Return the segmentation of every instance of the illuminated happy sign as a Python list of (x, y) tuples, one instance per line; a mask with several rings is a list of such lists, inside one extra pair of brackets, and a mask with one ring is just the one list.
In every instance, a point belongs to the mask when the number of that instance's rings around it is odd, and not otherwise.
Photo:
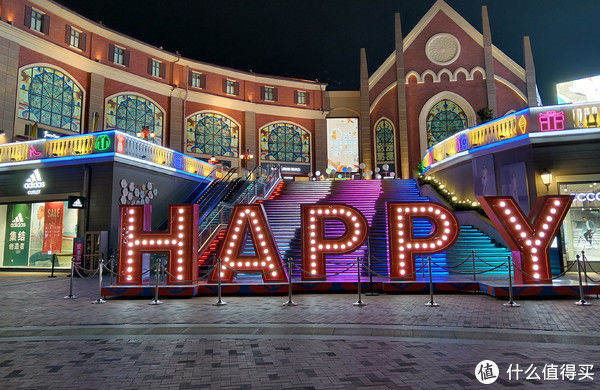
[[(141, 285), (142, 277), (142, 255), (146, 253), (163, 252), (169, 255), (168, 284), (196, 284), (198, 277), (198, 205), (170, 205), (169, 230), (165, 232), (150, 232), (150, 206), (121, 206), (121, 235), (118, 285)], [(572, 202), (572, 197), (557, 195), (538, 198), (529, 216), (525, 216), (513, 198), (504, 196), (483, 197), (478, 199), (486, 213), (512, 250), (515, 268), (515, 280), (519, 283), (538, 283), (552, 277), (548, 249)], [(387, 202), (389, 269), (390, 280), (415, 281), (415, 257), (429, 255), (448, 250), (457, 240), (460, 229), (459, 221), (453, 212), (444, 206), (430, 202)], [(222, 282), (231, 282), (237, 272), (261, 274), (264, 282), (287, 282), (289, 275), (285, 268), (262, 205), (235, 205), (219, 254), (221, 269), (215, 267), (208, 282), (215, 283), (220, 273)], [(368, 237), (368, 223), (363, 214), (355, 208), (344, 204), (320, 204), (316, 205), (302, 205), (301, 211), (303, 280), (326, 280), (326, 256), (351, 253), (360, 248)], [(327, 220), (336, 220), (344, 225), (344, 233), (337, 237), (325, 237), (325, 226)], [(430, 233), (423, 237), (413, 235), (415, 219), (429, 221), (432, 227)], [(245, 251), (245, 246), (252, 246), (252, 250)]]

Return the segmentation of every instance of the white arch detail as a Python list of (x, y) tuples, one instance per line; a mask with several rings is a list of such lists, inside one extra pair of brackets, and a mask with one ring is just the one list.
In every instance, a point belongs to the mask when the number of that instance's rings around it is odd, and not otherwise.
[(420, 150), (422, 157), (427, 149), (427, 123), (426, 125), (427, 116), (432, 107), (440, 101), (446, 99), (453, 101), (462, 108), (466, 115), (467, 119), (467, 128), (476, 125), (476, 114), (473, 108), (467, 100), (461, 96), (453, 92), (447, 91), (443, 91), (431, 97), (422, 107), (419, 117), (419, 128)]
[(481, 67), (479, 66), (475, 66), (470, 72), (470, 78), (467, 79), (470, 80), (474, 80), (475, 71), (476, 72), (480, 72), (482, 76), (482, 80), (486, 78), (486, 74), (485, 70)]
[(471, 81), (475, 79), (474, 78), (475, 72), (480, 72), (484, 80), (486, 78), (486, 74), (484, 69), (480, 66), (476, 66), (469, 71), (463, 67), (460, 67), (454, 70), (454, 72), (447, 68), (442, 69), (437, 73), (430, 69), (425, 70), (420, 74), (413, 70), (408, 72), (405, 77), (405, 84), (409, 84), (409, 78), (414, 75), (417, 79), (417, 83), (421, 84), (425, 83), (425, 75), (431, 75), (435, 84), (441, 82), (441, 78), (442, 74), (447, 74), (449, 77), (449, 81), (454, 82), (458, 80), (457, 77), (459, 73), (464, 74), (467, 81)]

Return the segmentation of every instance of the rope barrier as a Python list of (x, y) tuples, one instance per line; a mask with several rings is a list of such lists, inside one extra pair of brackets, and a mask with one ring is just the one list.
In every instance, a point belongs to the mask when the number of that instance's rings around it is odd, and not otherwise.
[[(596, 280), (589, 276), (587, 272), (585, 272), (585, 276), (587, 280), (588, 279), (593, 283), (595, 283), (600, 284), (600, 280)], [(588, 264), (591, 268), (592, 266), (592, 265), (584, 254), (582, 257), (584, 264)], [(576, 263), (572, 263), (572, 265), (574, 264)]]

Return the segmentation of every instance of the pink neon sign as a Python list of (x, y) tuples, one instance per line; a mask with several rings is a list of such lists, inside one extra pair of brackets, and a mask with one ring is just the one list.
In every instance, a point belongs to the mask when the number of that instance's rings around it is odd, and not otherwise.
[(549, 111), (545, 113), (540, 113), (538, 119), (539, 123), (540, 131), (556, 131), (565, 129), (565, 121), (564, 112), (560, 111)]

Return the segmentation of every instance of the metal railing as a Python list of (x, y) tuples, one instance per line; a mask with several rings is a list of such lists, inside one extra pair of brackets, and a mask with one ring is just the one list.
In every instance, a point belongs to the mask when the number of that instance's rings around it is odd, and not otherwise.
[(245, 181), (249, 183), (244, 189), (229, 202), (220, 202), (200, 225), (199, 234), (199, 253), (202, 253), (214, 236), (216, 232), (226, 227), (229, 221), (233, 207), (237, 204), (250, 204), (260, 200), (267, 199), (273, 190), (281, 180), (280, 168), (268, 170), (262, 167), (257, 166), (245, 176)]
[(12, 163), (57, 158), (84, 156), (91, 156), (108, 153), (126, 156), (186, 172), (216, 179), (222, 178), (224, 174), (223, 170), (209, 163), (173, 150), (136, 137), (116, 130), (111, 130), (78, 135), (67, 136), (56, 139), (40, 139), (22, 142), (17, 142), (0, 145), (0, 165)]
[(422, 159), (422, 164), (425, 169), (433, 165), (459, 153), (468, 151), (475, 148), (496, 143), (531, 133), (561, 131), (567, 130), (574, 131), (581, 129), (598, 128), (600, 119), (600, 102), (538, 107), (527, 108), (486, 123), (463, 130), (443, 140), (429, 148)]

